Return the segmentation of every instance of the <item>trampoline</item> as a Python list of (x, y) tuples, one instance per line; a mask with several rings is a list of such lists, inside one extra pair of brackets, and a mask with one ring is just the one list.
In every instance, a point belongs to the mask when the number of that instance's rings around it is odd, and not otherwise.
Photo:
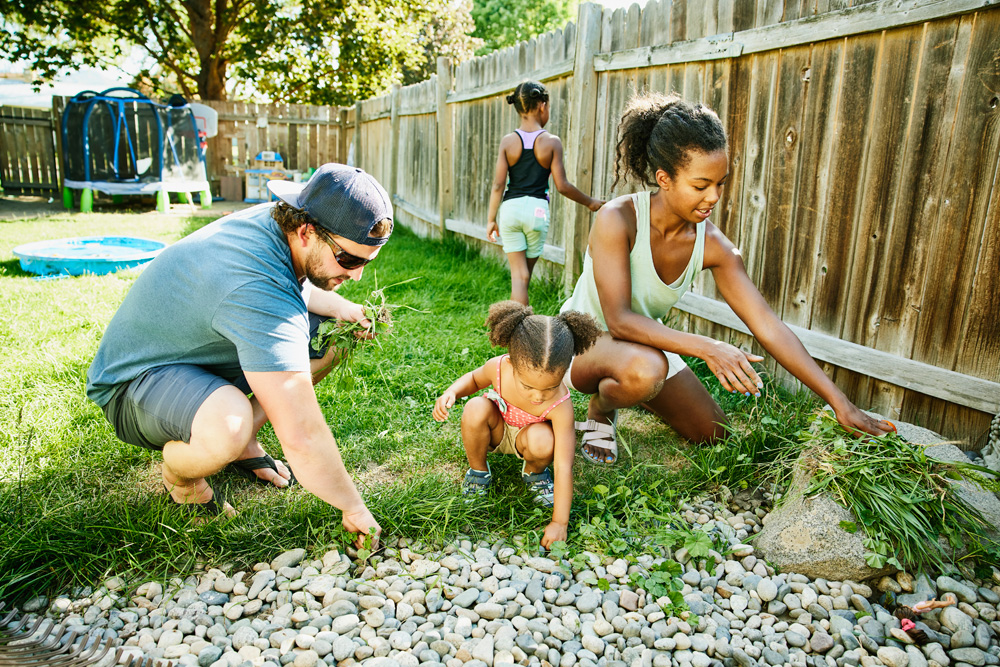
[(61, 129), (65, 174), (63, 185), (64, 207), (73, 208), (73, 190), (80, 190), (80, 211), (92, 211), (94, 190), (117, 197), (123, 195), (156, 195), (158, 209), (164, 213), (168, 208), (170, 193), (177, 193), (181, 201), (192, 201), (194, 192), (200, 193), (202, 208), (209, 208), (212, 202), (204, 154), (194, 113), (185, 99), (175, 94), (166, 105), (155, 102), (139, 92), (128, 88), (111, 88), (102, 92), (84, 91), (70, 99), (63, 113)]
[(14, 248), (13, 253), (19, 260), (22, 270), (43, 276), (66, 275), (78, 276), (86, 274), (103, 275), (123, 269), (140, 266), (151, 260), (167, 246), (162, 242), (134, 237), (112, 236), (95, 236), (39, 241), (21, 245)]

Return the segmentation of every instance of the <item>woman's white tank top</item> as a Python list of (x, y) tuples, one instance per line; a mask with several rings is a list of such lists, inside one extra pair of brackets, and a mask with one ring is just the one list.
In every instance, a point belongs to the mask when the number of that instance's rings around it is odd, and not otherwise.
[[(645, 191), (631, 195), (636, 211), (636, 239), (630, 255), (631, 288), (632, 292), (631, 307), (633, 312), (661, 321), (689, 288), (703, 266), (706, 222), (697, 224), (696, 240), (689, 262), (680, 276), (671, 284), (664, 283), (657, 274), (653, 261), (650, 242), (650, 193)], [(607, 325), (602, 312), (594, 276), (595, 267), (588, 248), (584, 261), (583, 271), (570, 298), (563, 304), (561, 311), (574, 310), (588, 313), (595, 317), (606, 331)]]

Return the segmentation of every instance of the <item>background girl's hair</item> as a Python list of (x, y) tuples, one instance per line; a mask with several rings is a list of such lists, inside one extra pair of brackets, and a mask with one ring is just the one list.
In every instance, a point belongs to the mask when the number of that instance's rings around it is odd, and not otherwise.
[(534, 314), (532, 308), (515, 301), (503, 301), (491, 305), (486, 323), (489, 329), (490, 342), (495, 346), (507, 348), (513, 364), (519, 367), (527, 366), (549, 372), (564, 370), (568, 367), (574, 354), (581, 354), (591, 346), (602, 333), (596, 320), (592, 316), (572, 310), (555, 317)]
[(507, 103), (513, 105), (516, 111), (520, 114), (526, 114), (531, 112), (541, 104), (549, 101), (549, 94), (545, 86), (540, 83), (533, 81), (526, 81), (518, 85), (512, 94), (506, 96)]
[(675, 94), (667, 95), (645, 92), (632, 97), (627, 104), (619, 124), (613, 189), (621, 179), (633, 178), (649, 185), (655, 185), (655, 172), (661, 168), (672, 178), (676, 177), (677, 171), (686, 165), (689, 159), (689, 151), (695, 150), (708, 153), (726, 149), (727, 143), (725, 129), (716, 113), (703, 105), (688, 103)]

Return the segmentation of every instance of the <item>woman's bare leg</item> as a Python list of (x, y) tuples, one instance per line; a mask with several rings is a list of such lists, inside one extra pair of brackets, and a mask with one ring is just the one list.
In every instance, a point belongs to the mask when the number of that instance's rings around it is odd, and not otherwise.
[(690, 369), (685, 368), (667, 380), (658, 395), (641, 405), (658, 416), (686, 439), (699, 444), (712, 442), (726, 434), (724, 426), (729, 423), (724, 412)]

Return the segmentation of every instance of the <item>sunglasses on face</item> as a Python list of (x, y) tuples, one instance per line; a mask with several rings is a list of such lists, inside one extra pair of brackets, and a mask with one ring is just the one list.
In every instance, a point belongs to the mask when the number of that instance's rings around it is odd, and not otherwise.
[(330, 246), (333, 251), (336, 262), (345, 270), (352, 270), (364, 266), (371, 261), (371, 259), (363, 258), (349, 253), (342, 248), (330, 235), (326, 230), (317, 225), (312, 225), (317, 234), (321, 238)]

